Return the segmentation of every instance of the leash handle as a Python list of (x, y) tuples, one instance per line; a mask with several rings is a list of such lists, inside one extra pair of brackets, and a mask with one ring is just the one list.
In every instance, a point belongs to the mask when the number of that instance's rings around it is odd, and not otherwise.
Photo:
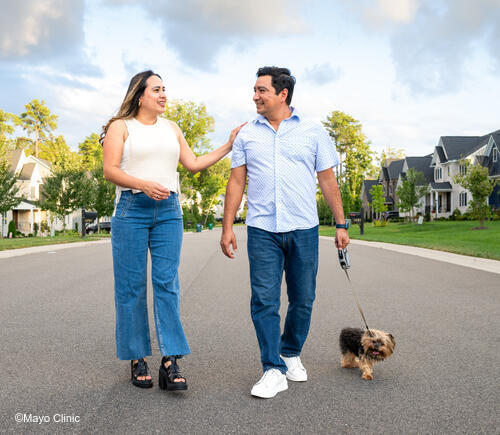
[(342, 249), (338, 249), (338, 256), (340, 265), (343, 270), (346, 270), (350, 268), (350, 256), (346, 248)]

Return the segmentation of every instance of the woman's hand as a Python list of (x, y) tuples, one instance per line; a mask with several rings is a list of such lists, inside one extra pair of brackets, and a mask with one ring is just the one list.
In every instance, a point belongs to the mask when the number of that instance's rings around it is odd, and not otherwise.
[(230, 145), (230, 149), (232, 149), (232, 146), (235, 139), (240, 130), (247, 122), (246, 122), (235, 128), (231, 131), (228, 143)]
[(169, 197), (170, 193), (169, 189), (166, 188), (160, 184), (156, 182), (148, 181), (143, 181), (140, 187), (140, 190), (145, 193), (149, 197), (158, 201), (166, 199)]

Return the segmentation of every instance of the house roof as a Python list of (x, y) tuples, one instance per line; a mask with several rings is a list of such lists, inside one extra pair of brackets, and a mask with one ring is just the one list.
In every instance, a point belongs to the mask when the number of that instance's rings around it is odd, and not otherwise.
[(401, 160), (396, 160), (391, 162), (388, 167), (388, 172), (391, 180), (392, 179), (398, 179), (403, 167), (404, 161), (404, 159), (399, 159)]
[(500, 129), (482, 136), (442, 136), (440, 139), (440, 143), (442, 144), (447, 160), (459, 160), (473, 153), (487, 144), (491, 135), (493, 135), (495, 139), (500, 136)]
[(24, 180), (30, 180), (31, 178), (36, 165), (35, 163), (28, 163), (24, 164), (21, 171), (19, 175), (19, 179)]
[(436, 151), (438, 155), (440, 162), (442, 163), (447, 161), (447, 159), (446, 157), (442, 146), (437, 146), (436, 149)]
[(388, 180), (390, 179), (389, 174), (388, 168), (384, 166), (383, 168), (382, 166), (382, 171), (383, 179)]
[(7, 160), (9, 163), (11, 170), (15, 170), (18, 164), (20, 159), (23, 152), (23, 149), (14, 149), (16, 150), (11, 150), (7, 151)]
[(379, 181), (380, 180), (364, 180), (363, 183), (363, 188), (366, 194), (366, 195), (368, 202), (372, 202), (373, 199), (370, 193), (370, 190), (372, 186), (380, 184)]
[(449, 182), (443, 182), (439, 183), (431, 182), (431, 187), (433, 190), (446, 191), (451, 191), (452, 189), (451, 183)]
[(407, 163), (408, 169), (412, 168), (418, 171), (423, 173), (425, 178), (427, 182), (432, 182), (434, 178), (434, 169), (430, 166), (432, 159), (432, 155), (428, 155), (426, 156), (410, 157), (406, 157), (406, 161)]

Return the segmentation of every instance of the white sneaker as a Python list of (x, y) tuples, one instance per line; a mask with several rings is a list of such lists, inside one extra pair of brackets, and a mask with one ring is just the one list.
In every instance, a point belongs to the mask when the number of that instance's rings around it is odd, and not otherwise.
[(288, 386), (286, 376), (277, 369), (270, 369), (265, 372), (262, 377), (253, 387), (251, 391), (251, 395), (262, 398), (271, 398), (275, 396), (280, 392), (288, 389)]
[(289, 380), (297, 382), (302, 382), (307, 381), (307, 374), (306, 370), (302, 364), (299, 356), (293, 357), (287, 357), (281, 356), (287, 367), (286, 378)]

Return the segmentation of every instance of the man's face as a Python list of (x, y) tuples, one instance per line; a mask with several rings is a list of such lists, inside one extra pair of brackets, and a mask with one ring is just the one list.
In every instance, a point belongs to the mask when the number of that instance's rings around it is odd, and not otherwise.
[(254, 87), (254, 93), (253, 100), (256, 105), (257, 113), (263, 116), (269, 115), (286, 104), (287, 89), (282, 90), (277, 96), (272, 83), (272, 77), (269, 75), (258, 77)]

